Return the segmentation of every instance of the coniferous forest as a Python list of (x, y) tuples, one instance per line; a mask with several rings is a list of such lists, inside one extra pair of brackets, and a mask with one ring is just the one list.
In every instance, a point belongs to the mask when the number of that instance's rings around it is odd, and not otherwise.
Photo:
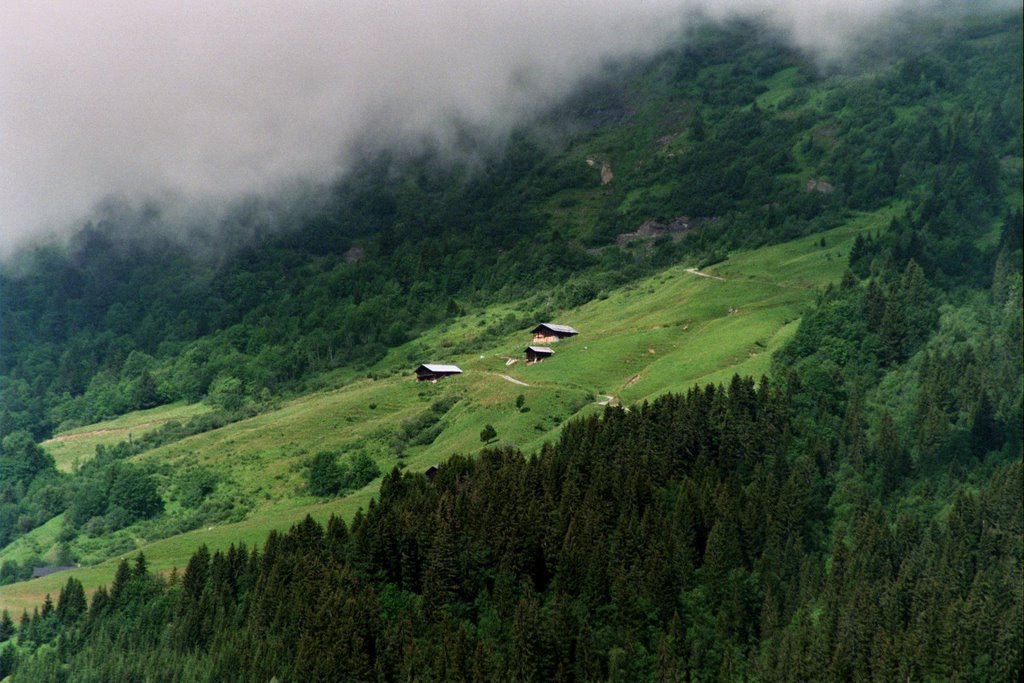
[[(143, 554), (122, 562), (113, 583), (89, 596), (75, 577), (38, 610), (0, 618), (0, 676), (16, 681), (1017, 681), (1024, 677), (1024, 531), (1021, 153), (1021, 13), (945, 25), (907, 40), (897, 54), (865, 52), (846, 72), (822, 73), (793, 50), (743, 23), (709, 30), (686, 47), (610, 76), (565, 104), (579, 131), (618, 125), (646, 90), (623, 91), (623, 83), (642, 83), (669, 102), (686, 101), (688, 155), (636, 165), (635, 184), (671, 187), (617, 212), (628, 187), (608, 190), (592, 227), (569, 235), (548, 229), (542, 199), (582, 181), (561, 156), (572, 140), (521, 132), (487, 172), (437, 168), (436, 159), (367, 159), (364, 174), (338, 184), (315, 208), (296, 212), (249, 203), (221, 225), (239, 244), (213, 257), (160, 241), (113, 246), (128, 223), (159, 218), (116, 212), (81, 231), (67, 248), (39, 247), (1, 275), (4, 350), (0, 367), (0, 546), (62, 514), (70, 538), (101, 510), (117, 510), (122, 526), (163, 513), (163, 502), (144, 470), (125, 461), (146, 443), (103, 452), (75, 473), (60, 473), (37, 443), (56, 429), (176, 400), (208, 400), (218, 408), (204, 430), (257, 413), (274, 400), (306, 391), (329, 369), (366, 366), (423, 329), (487, 299), (513, 301), (548, 279), (561, 282), (540, 312), (574, 306), (682, 259), (713, 263), (734, 249), (774, 243), (832, 228), (853, 212), (897, 207), (888, 229), (856, 239), (842, 280), (822, 291), (762, 378), (741, 377), (569, 422), (556, 440), (533, 452), (488, 447), (475, 456), (452, 454), (432, 478), (396, 468), (384, 474), (378, 497), (351, 519), (307, 520), (255, 547), (201, 548), (173, 574), (151, 572)], [(679, 241), (660, 241), (641, 254), (601, 247), (645, 218), (684, 215), (716, 218)], [(755, 102), (766, 78), (795, 66), (795, 101), (768, 111)], [(834, 184), (834, 192), (810, 192), (789, 181), (805, 167)], [(800, 107), (820, 95), (824, 125)]]
[[(806, 434), (795, 414), (803, 391), (736, 378), (728, 388), (699, 388), (630, 410), (615, 409), (568, 427), (560, 441), (527, 458), (519, 452), (487, 451), (475, 459), (452, 457), (432, 480), (395, 471), (383, 482), (379, 500), (348, 523), (333, 517), (325, 528), (310, 519), (256, 549), (236, 548), (213, 554), (201, 547), (180, 576), (153, 577), (141, 559), (122, 563), (114, 583), (86, 604), (80, 584), (71, 578), (56, 601), (22, 623), (18, 640), (44, 644), (17, 669), (16, 680), (254, 681), (493, 680), (529, 681), (646, 680), (1013, 680), (1021, 674), (1021, 463), (993, 456), (983, 488), (957, 492), (942, 522), (892, 510), (881, 498), (861, 497), (831, 532), (835, 474), (812, 445), (823, 433)], [(862, 487), (899, 487), (902, 444), (885, 423), (864, 448)]]

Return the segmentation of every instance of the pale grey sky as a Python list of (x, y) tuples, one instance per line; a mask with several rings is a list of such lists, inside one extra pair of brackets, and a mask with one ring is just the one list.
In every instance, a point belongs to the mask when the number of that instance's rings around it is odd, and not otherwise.
[(0, 255), (29, 237), (59, 230), (85, 215), (96, 202), (110, 194), (133, 198), (169, 195), (204, 201), (269, 190), (296, 179), (325, 180), (344, 170), (347, 148), (369, 131), (399, 144), (426, 135), (442, 139), (453, 117), (499, 134), (548, 105), (610, 58), (647, 55), (678, 39), (687, 19), (697, 12), (719, 19), (742, 12), (762, 16), (791, 32), (797, 45), (824, 53), (835, 53), (863, 26), (897, 8), (949, 6), (951, 0), (630, 0), (518, 0), (261, 1), (209, 0), (4, 0), (0, 5)]

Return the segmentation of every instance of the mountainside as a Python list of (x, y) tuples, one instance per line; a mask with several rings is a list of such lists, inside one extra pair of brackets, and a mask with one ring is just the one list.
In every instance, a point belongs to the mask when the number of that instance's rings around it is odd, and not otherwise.
[[(18, 562), (23, 569), (35, 564), (59, 564), (62, 551), (89, 564), (139, 543), (154, 570), (182, 567), (199, 543), (225, 548), (243, 534), (254, 542), (272, 528), (282, 528), (311, 513), (321, 519), (331, 512), (349, 515), (377, 489), (377, 482), (332, 504), (310, 495), (306, 465), (317, 452), (342, 453), (344, 462), (366, 453), (384, 473), (396, 465), (420, 472), (454, 454), (480, 450), (480, 432), (489, 423), (497, 429), (495, 444), (533, 449), (556, 437), (569, 418), (601, 412), (602, 404), (633, 405), (668, 391), (684, 391), (695, 383), (728, 382), (734, 374), (760, 376), (768, 371), (771, 354), (793, 335), (799, 315), (813, 303), (818, 287), (840, 278), (855, 236), (884, 228), (892, 215), (885, 211), (853, 219), (849, 226), (782, 245), (733, 254), (729, 261), (707, 269), (703, 277), (680, 265), (562, 315), (582, 332), (579, 337), (556, 343), (554, 356), (540, 364), (526, 367), (522, 350), (530, 342), (529, 323), (510, 325), (511, 331), (495, 335), (483, 321), (503, 321), (509, 309), (498, 307), (433, 330), (395, 350), (373, 368), (370, 377), (295, 399), (253, 417), (153, 448), (144, 447), (148, 432), (165, 420), (189, 414), (184, 406), (151, 409), (123, 419), (76, 430), (41, 444), (66, 472), (80, 467), (86, 476), (97, 445), (109, 448), (132, 437), (143, 451), (124, 461), (150, 469), (159, 489), (171, 502), (162, 516), (114, 532), (92, 531), (61, 543), (62, 519), (45, 525), (0, 550), (0, 562)], [(40, 603), (46, 592), (56, 592), (67, 578), (56, 575), (0, 590), (0, 606), (14, 610)], [(410, 371), (421, 357), (457, 362), (466, 374), (434, 384), (415, 382)], [(88, 588), (110, 581), (116, 568), (116, 559), (78, 573)], [(190, 505), (187, 496), (195, 481), (210, 482), (210, 492)], [(156, 539), (203, 523), (202, 527), (184, 538)]]
[[(23, 614), (17, 634), (0, 620), (0, 671), (19, 680), (606, 680), (1009, 680), (1022, 676), (1021, 422), (1024, 387), (1021, 311), (1021, 15), (1017, 14), (917, 25), (895, 49), (870, 45), (849, 65), (826, 74), (756, 23), (706, 27), (685, 46), (640, 65), (616, 65), (503, 146), (454, 163), (441, 153), (368, 155), (359, 173), (297, 198), (249, 199), (179, 242), (157, 207), (110, 206), (65, 246), (36, 246), (0, 269), (0, 608)], [(539, 364), (524, 363), (531, 328), (542, 322), (570, 324), (579, 331)], [(432, 384), (411, 378), (423, 362), (457, 363), (464, 373)], [(87, 565), (25, 582), (36, 565)]]

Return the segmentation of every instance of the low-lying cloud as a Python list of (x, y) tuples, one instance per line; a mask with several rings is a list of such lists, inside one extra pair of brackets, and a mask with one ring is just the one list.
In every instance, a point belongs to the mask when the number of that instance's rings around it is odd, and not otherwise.
[(7, 0), (0, 9), (0, 252), (8, 253), (25, 240), (59, 228), (80, 217), (106, 195), (140, 198), (173, 195), (203, 202), (272, 189), (297, 179), (325, 180), (344, 171), (352, 146), (367, 136), (401, 145), (426, 136), (443, 141), (455, 120), (499, 135), (552, 103), (610, 60), (651, 54), (679, 39), (694, 16), (721, 19), (743, 13), (762, 17), (790, 33), (798, 45), (825, 54), (838, 54), (859, 30), (899, 9), (948, 6), (943, 0), (706, 0), (565, 1), (531, 0), (510, 3), (452, 0), (214, 2), (105, 0), (40, 2)]

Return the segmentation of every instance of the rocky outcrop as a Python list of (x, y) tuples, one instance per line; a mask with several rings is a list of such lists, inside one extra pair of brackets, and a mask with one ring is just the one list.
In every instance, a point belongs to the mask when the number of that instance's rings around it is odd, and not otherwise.
[(833, 185), (824, 180), (811, 178), (807, 182), (805, 186), (805, 192), (832, 193), (835, 189)]
[(601, 185), (607, 185), (613, 180), (614, 176), (610, 163), (605, 160), (600, 160), (593, 156), (587, 156), (586, 161), (587, 165), (591, 167), (600, 167)]
[(344, 260), (348, 263), (357, 263), (363, 259), (365, 254), (365, 251), (363, 247), (357, 245), (352, 247), (346, 251), (343, 255)]
[(679, 237), (703, 223), (718, 221), (717, 217), (707, 217), (692, 219), (686, 216), (680, 216), (672, 219), (667, 223), (662, 223), (653, 219), (646, 221), (635, 231), (617, 235), (616, 242), (620, 247), (636, 240), (649, 240), (664, 235), (672, 235), (674, 239)]

